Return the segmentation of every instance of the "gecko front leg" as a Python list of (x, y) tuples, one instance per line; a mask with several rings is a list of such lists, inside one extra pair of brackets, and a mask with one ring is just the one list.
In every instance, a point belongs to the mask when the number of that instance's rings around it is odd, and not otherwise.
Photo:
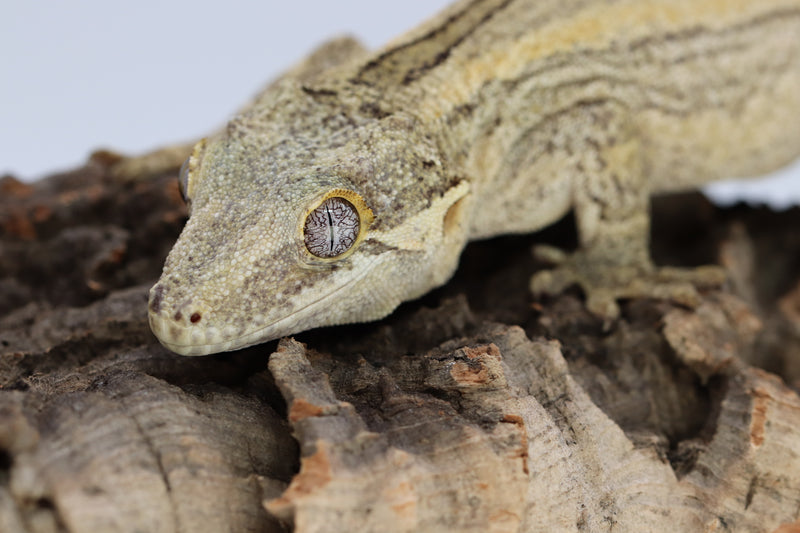
[(620, 311), (616, 300), (628, 298), (651, 298), (671, 300), (687, 306), (696, 306), (701, 301), (696, 287), (718, 286), (726, 277), (720, 267), (710, 266), (687, 269), (653, 266), (649, 252), (650, 215), (648, 210), (650, 193), (646, 159), (637, 129), (620, 106), (605, 103), (582, 107), (572, 113), (570, 142), (574, 156), (568, 160), (572, 177), (572, 203), (574, 208), (580, 245), (578, 250), (569, 255), (551, 247), (537, 247), (537, 256), (557, 265), (552, 269), (536, 273), (529, 286), (534, 294), (554, 294), (562, 291), (569, 285), (578, 284), (586, 294), (588, 310), (608, 319), (618, 318)]

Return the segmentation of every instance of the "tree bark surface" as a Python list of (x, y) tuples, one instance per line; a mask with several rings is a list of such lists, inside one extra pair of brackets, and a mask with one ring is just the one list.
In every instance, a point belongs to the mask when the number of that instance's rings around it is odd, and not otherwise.
[(608, 325), (585, 312), (579, 290), (535, 302), (527, 292), (528, 278), (540, 267), (529, 251), (535, 242), (574, 247), (574, 224), (569, 218), (539, 234), (471, 243), (452, 282), (378, 322), (313, 331), (231, 353), (193, 359), (174, 355), (159, 345), (146, 324), (146, 296), (186, 218), (173, 173), (123, 183), (112, 176), (113, 156), (95, 156), (84, 168), (27, 185), (7, 176), (0, 181), (0, 532), (27, 532), (422, 531), (526, 532), (613, 531), (800, 532), (800, 208), (777, 213), (758, 207), (715, 208), (697, 194), (660, 199), (654, 205), (653, 255), (659, 264), (688, 265), (720, 262), (730, 274), (726, 286), (706, 292), (696, 310), (650, 300), (626, 301), (621, 320)]

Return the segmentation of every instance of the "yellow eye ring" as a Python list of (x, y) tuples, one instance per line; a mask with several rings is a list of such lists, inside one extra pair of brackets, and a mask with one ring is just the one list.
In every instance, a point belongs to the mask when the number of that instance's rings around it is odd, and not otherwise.
[(365, 237), (367, 229), (374, 219), (373, 213), (359, 194), (347, 189), (333, 189), (317, 200), (306, 211), (300, 229), (305, 250), (316, 261), (329, 261), (342, 259), (350, 254)]

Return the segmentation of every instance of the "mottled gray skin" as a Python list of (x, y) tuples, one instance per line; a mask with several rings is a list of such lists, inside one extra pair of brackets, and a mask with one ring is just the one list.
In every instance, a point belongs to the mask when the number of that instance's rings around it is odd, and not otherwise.
[[(679, 0), (600, 1), (582, 0), (459, 1), (437, 17), (371, 55), (349, 40), (333, 42), (270, 86), (220, 132), (195, 149), (187, 178), (191, 217), (166, 262), (162, 278), (150, 293), (150, 323), (163, 345), (179, 353), (197, 355), (235, 349), (315, 327), (376, 319), (390, 313), (397, 305), (447, 281), (467, 240), (539, 229), (575, 208), (582, 247), (555, 269), (533, 278), (533, 292), (556, 291), (575, 281), (585, 289), (591, 310), (613, 318), (618, 297), (655, 296), (691, 303), (697, 298), (690, 281), (709, 279), (709, 273), (655, 269), (648, 259), (648, 198), (652, 193), (691, 187), (719, 178), (760, 174), (785, 164), (800, 153), (800, 0), (714, 0), (702, 3)], [(309, 255), (303, 243), (302, 225), (308, 212), (334, 188), (359, 195), (375, 216), (360, 241), (343, 257), (324, 261)]]

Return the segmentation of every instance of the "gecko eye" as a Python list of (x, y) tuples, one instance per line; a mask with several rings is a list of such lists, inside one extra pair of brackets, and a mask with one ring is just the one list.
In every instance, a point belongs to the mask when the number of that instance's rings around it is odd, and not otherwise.
[(351, 248), (359, 236), (361, 225), (359, 214), (355, 206), (346, 199), (339, 197), (332, 197), (326, 199), (315, 209), (309, 213), (306, 219), (304, 229), (304, 242), (309, 252), (317, 257), (330, 258), (343, 254)]
[(306, 215), (299, 228), (302, 232), (302, 236), (307, 252), (317, 258), (325, 260), (339, 260), (354, 250), (360, 241), (364, 239), (368, 228), (374, 219), (374, 215), (363, 198), (353, 190), (338, 188), (329, 191), (314, 204), (309, 205)]

